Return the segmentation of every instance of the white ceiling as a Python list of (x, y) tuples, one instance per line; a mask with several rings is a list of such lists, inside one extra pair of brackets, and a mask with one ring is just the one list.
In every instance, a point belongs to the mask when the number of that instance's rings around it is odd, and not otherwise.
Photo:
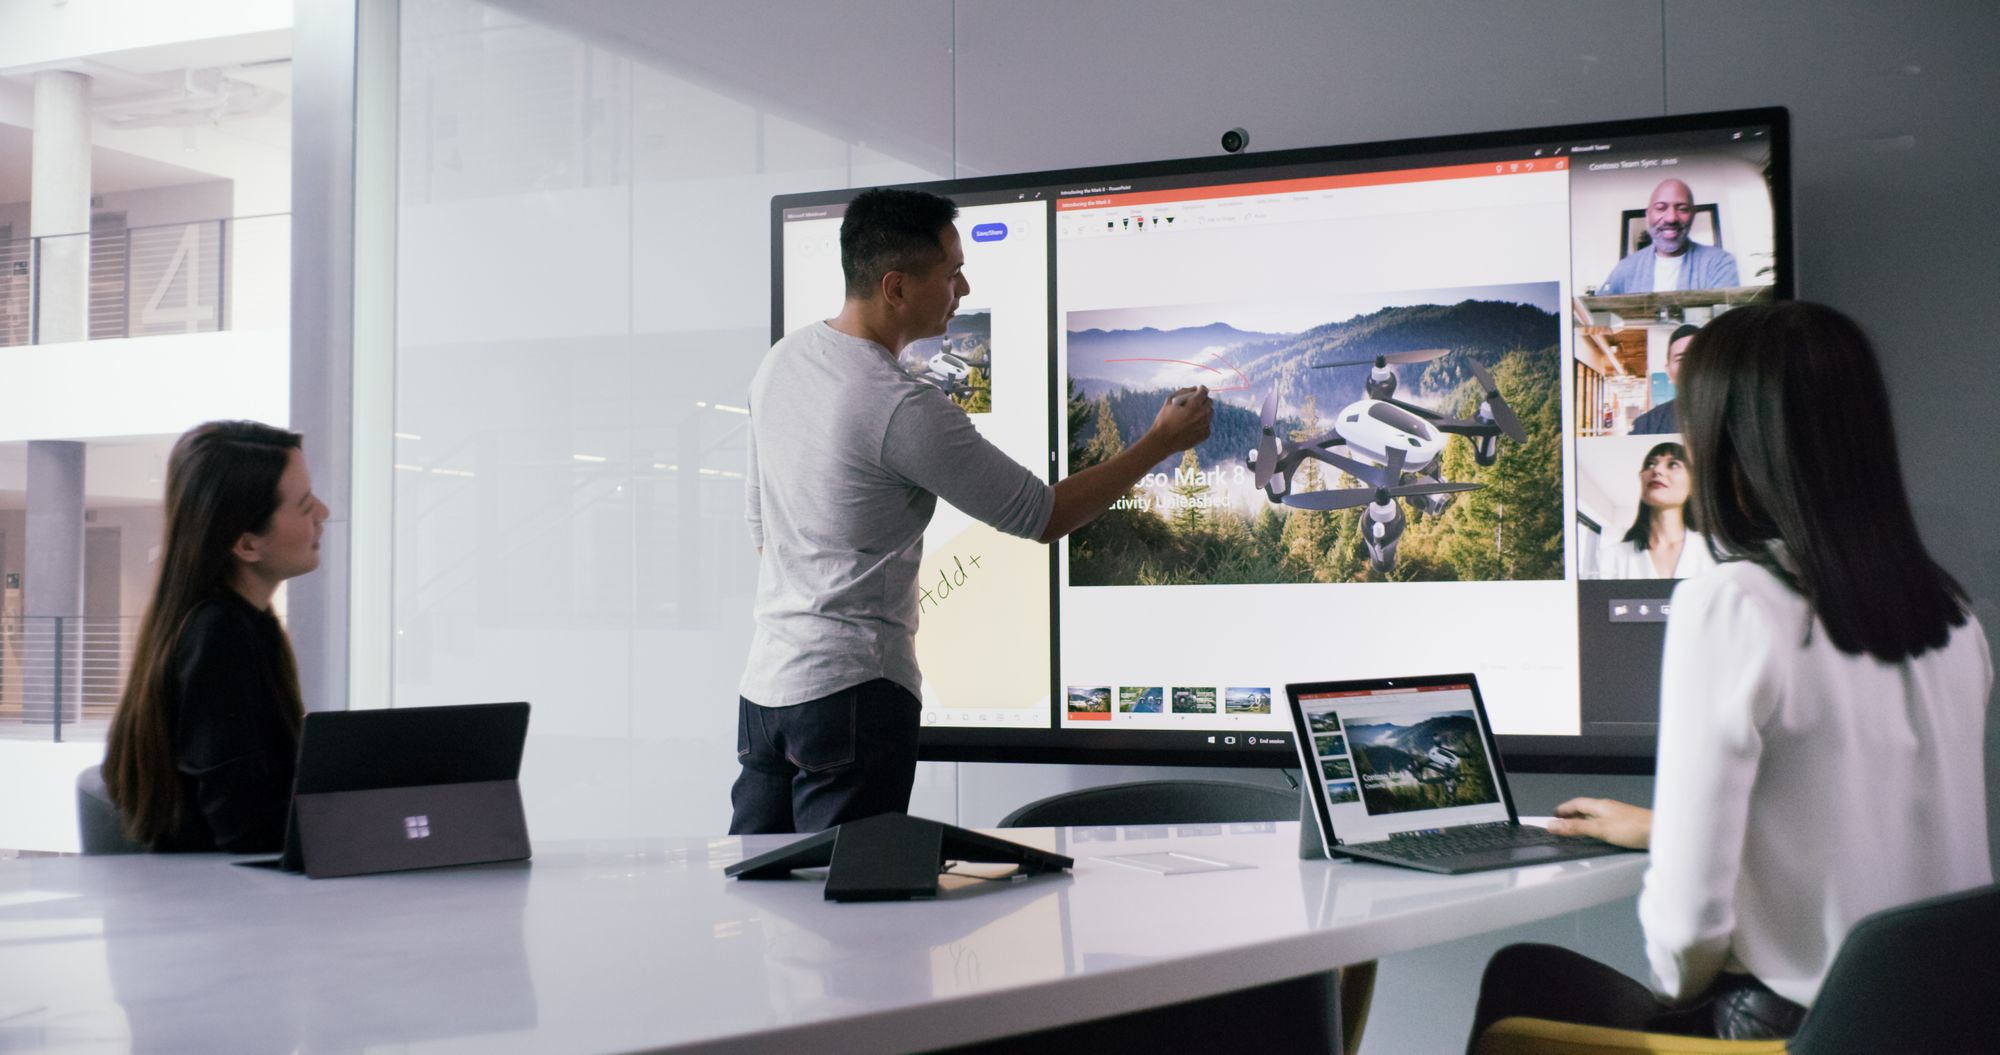
[[(85, 506), (92, 508), (156, 505), (162, 502), (164, 467), (178, 436), (150, 436), (86, 441)], [(0, 510), (26, 509), (26, 472), (28, 443), (24, 442), (0, 443)]]
[[(92, 150), (92, 193), (108, 193), (209, 181), (217, 178), (212, 174), (130, 154), (99, 145)], [(32, 130), (0, 122), (0, 203), (23, 202), (30, 200)]]
[(233, 37), (193, 41), (76, 58), (57, 65), (0, 70), (0, 89), (13, 105), (0, 106), (0, 203), (29, 201), (32, 166), (32, 131), (26, 124), (31, 113), (34, 74), (56, 67), (90, 75), (94, 109), (122, 115), (133, 112), (135, 99), (157, 104), (158, 113), (168, 113), (176, 96), (183, 94), (189, 71), (214, 71), (277, 96), (282, 101), (270, 111), (172, 131), (192, 144), (184, 165), (117, 149), (121, 139), (144, 133), (113, 128), (100, 119), (94, 135), (92, 193), (109, 193), (202, 182), (218, 178), (216, 172), (203, 166), (200, 144), (220, 135), (282, 150), (289, 150), (291, 77), (289, 29)]

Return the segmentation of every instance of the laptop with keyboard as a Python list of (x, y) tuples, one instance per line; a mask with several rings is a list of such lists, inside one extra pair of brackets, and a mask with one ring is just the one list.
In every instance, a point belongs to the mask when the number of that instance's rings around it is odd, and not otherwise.
[(1471, 673), (1292, 684), (1286, 689), (1306, 787), (1323, 844), (1332, 854), (1451, 874), (1606, 855), (1627, 851), (1594, 839), (1556, 836), (1539, 827), (1519, 823), (1475, 677)]

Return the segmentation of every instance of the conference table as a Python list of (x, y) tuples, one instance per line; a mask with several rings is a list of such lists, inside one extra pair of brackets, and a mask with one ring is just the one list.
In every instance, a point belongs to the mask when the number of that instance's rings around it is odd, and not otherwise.
[[(780, 1052), (899, 1052), (970, 1043), (1290, 978), (1545, 918), (1635, 894), (1645, 862), (1636, 854), (1452, 877), (1357, 862), (1298, 859), (1296, 822), (1006, 831), (1001, 836), (1075, 857), (1073, 871), (1014, 879), (991, 877), (994, 866), (956, 865), (933, 900), (840, 904), (823, 899), (823, 871), (770, 882), (725, 879), (724, 867), (790, 841), (790, 837), (729, 837), (537, 844), (533, 861), (325, 880), (236, 866), (227, 855), (27, 856), (0, 862), (0, 1051)], [(1147, 870), (1164, 852), (1208, 870), (1171, 875)]]

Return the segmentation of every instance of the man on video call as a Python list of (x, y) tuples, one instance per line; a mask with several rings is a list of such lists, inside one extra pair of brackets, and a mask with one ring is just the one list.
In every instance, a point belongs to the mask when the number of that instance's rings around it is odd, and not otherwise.
[(988, 442), (946, 394), (900, 369), (896, 354), (912, 341), (939, 336), (969, 288), (953, 202), (914, 190), (872, 190), (847, 205), (840, 237), (846, 297), (838, 315), (790, 333), (771, 348), (751, 383), (746, 516), (760, 559), (752, 643), (740, 689), (737, 751), (742, 770), (733, 787), (731, 833), (814, 831), (881, 813), (907, 811), (916, 768), (922, 685), (915, 654), (922, 538), (939, 498), (1005, 533), (1050, 543), (1094, 520), (1160, 462), (1206, 439), (1213, 409), (1205, 388), (1183, 389), (1166, 400), (1148, 431), (1121, 454), (1050, 486)]
[(1687, 235), (1695, 213), (1693, 195), (1687, 184), (1671, 177), (1654, 188), (1645, 215), (1651, 241), (1649, 247), (1628, 254), (1616, 264), (1595, 293), (1603, 295), (1733, 287), (1739, 284), (1735, 258), (1723, 249), (1693, 242)]
[[(1634, 420), (1630, 430), (1630, 435), (1657, 435), (1679, 433), (1674, 399), (1669, 399), (1646, 411)], [(1673, 331), (1669, 338), (1665, 366), (1670, 383), (1678, 385), (1678, 369), (1688, 344), (1700, 330), (1696, 325), (1684, 324)]]

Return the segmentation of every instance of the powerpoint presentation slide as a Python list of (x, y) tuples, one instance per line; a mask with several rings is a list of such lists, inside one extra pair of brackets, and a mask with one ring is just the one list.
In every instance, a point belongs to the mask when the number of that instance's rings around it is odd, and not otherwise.
[(1217, 710), (1217, 689), (1210, 687), (1204, 688), (1175, 688), (1172, 693), (1172, 714), (1215, 714)]
[(1228, 687), (1224, 693), (1224, 708), (1226, 714), (1270, 714), (1272, 710), (1272, 695), (1269, 687)]
[(1107, 686), (1070, 686), (1067, 690), (1067, 715), (1073, 720), (1108, 720), (1112, 711), (1112, 689)]
[(1066, 316), (1070, 474), (1104, 462), (1142, 434), (1174, 390), (1205, 383), (1216, 403), (1210, 437), (1191, 451), (1159, 464), (1097, 520), (1069, 537), (1070, 586), (1264, 584), (1561, 579), (1564, 563), (1559, 282), (1500, 286), (1332, 296), (1312, 303), (1180, 305), (1071, 312)]
[(1584, 579), (1676, 578), (1711, 566), (1711, 561), (1697, 557), (1680, 558), (1668, 564), (1672, 572), (1661, 572), (1642, 543), (1629, 542), (1628, 535), (1649, 540), (1653, 522), (1668, 515), (1681, 518), (1683, 525), (1697, 530), (1696, 543), (1702, 545), (1689, 502), (1693, 476), (1684, 446), (1677, 435), (1608, 437), (1579, 440), (1576, 447), (1578, 577)]
[(1354, 775), (1352, 762), (1346, 757), (1338, 758), (1321, 758), (1320, 762), (1324, 776), (1329, 780), (1338, 779), (1351, 779)]
[(1316, 733), (1313, 738), (1315, 743), (1316, 754), (1323, 756), (1347, 754), (1346, 738), (1340, 734), (1332, 734)]
[(1326, 786), (1328, 801), (1335, 805), (1357, 802), (1360, 798), (1355, 782), (1351, 780), (1341, 780), (1339, 781), (1329, 781)]
[(1163, 714), (1164, 692), (1163, 687), (1142, 687), (1124, 686), (1119, 689), (1119, 712), (1133, 714)]
[(1499, 801), (1497, 785), (1481, 742), (1475, 717), (1470, 710), (1384, 716), (1364, 724), (1350, 720), (1347, 731), (1354, 748), (1352, 757), (1360, 779), (1363, 801), (1370, 815), (1392, 814), (1413, 810), (1479, 805)]
[(1309, 726), (1314, 733), (1337, 732), (1342, 729), (1338, 713), (1331, 710), (1308, 714), (1308, 720)]
[(991, 313), (987, 310), (961, 311), (950, 319), (943, 335), (912, 342), (903, 349), (898, 358), (899, 365), (911, 376), (937, 387), (968, 413), (988, 413), (992, 411)]

